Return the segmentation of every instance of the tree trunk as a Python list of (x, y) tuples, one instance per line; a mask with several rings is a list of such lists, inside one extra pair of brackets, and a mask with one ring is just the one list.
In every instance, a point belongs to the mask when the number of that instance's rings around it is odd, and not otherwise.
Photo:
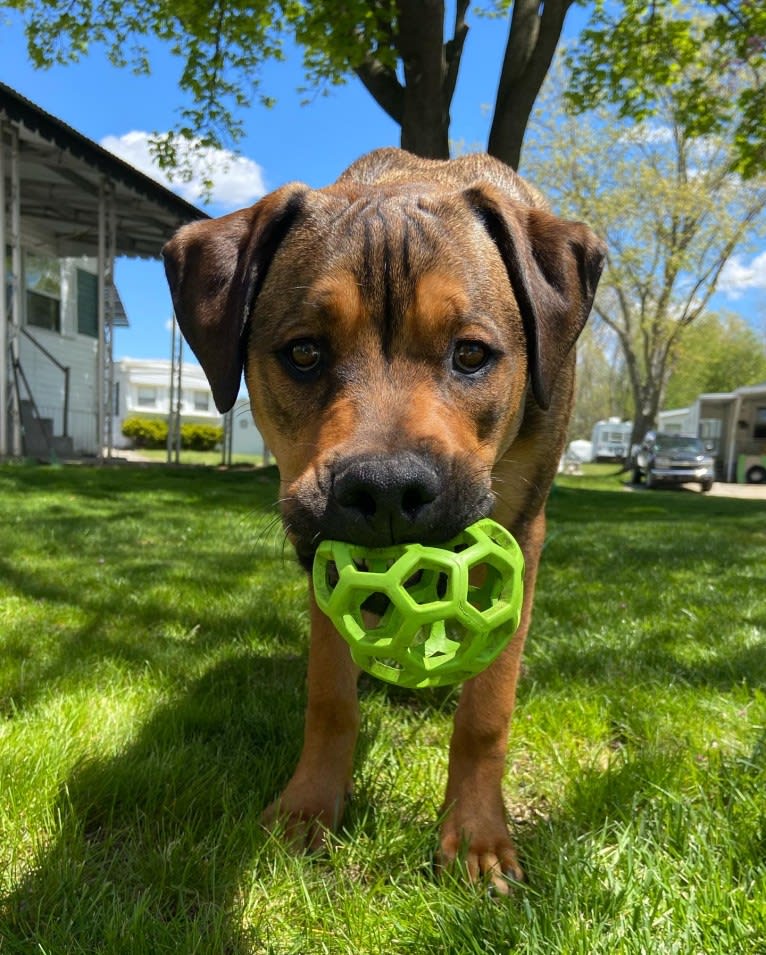
[(634, 404), (635, 414), (633, 424), (631, 440), (632, 445), (641, 442), (648, 431), (656, 429), (661, 400), (662, 384), (657, 381), (648, 380), (631, 382), (634, 395)]
[(500, 78), (487, 151), (513, 168), (518, 169), (523, 140), (531, 111), (550, 66), (560, 38), (566, 13), (574, 0), (515, 0), (505, 55)]
[(397, 48), (403, 64), (404, 78), (404, 90), (401, 120), (401, 147), (425, 158), (449, 159), (449, 99), (445, 92), (446, 60), (443, 38), (445, 9), (443, 0), (400, 0), (398, 7), (398, 23)]

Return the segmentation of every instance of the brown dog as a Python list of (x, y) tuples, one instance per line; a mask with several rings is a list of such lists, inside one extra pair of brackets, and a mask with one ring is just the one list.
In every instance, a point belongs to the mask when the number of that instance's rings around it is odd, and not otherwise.
[[(507, 878), (523, 877), (506, 826), (501, 786), (521, 652), (529, 622), (544, 528), (544, 504), (562, 452), (573, 393), (574, 344), (589, 314), (606, 248), (587, 227), (552, 216), (540, 195), (500, 162), (479, 154), (450, 161), (424, 161), (394, 148), (364, 156), (325, 190), (288, 184), (244, 211), (183, 227), (162, 250), (178, 322), (209, 378), (218, 409), (226, 412), (237, 398), (243, 367), (255, 420), (279, 465), (284, 525), (302, 563), (309, 569), (318, 541), (329, 537), (372, 546), (409, 541), (442, 542), (488, 513), (512, 531), (526, 556), (525, 599), (521, 625), (506, 651), (484, 672), (463, 686), (452, 736), (440, 854), (443, 865), (463, 853), (470, 877), (487, 876), (504, 892)], [(303, 752), (291, 781), (267, 813), (314, 846), (340, 820), (350, 787), (358, 723), (357, 670), (343, 641), (312, 597), (307, 709)]]

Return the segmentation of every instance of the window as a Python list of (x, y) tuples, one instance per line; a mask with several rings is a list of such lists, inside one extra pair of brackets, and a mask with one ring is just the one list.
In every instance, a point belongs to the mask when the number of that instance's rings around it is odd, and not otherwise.
[(689, 436), (672, 436), (665, 433), (657, 436), (654, 447), (657, 452), (666, 452), (674, 450), (695, 453), (702, 453), (703, 447), (701, 440), (695, 437)]
[(157, 404), (157, 388), (150, 386), (138, 386), (137, 391), (137, 403), (138, 407), (147, 408), (154, 408)]
[(196, 411), (201, 411), (205, 412), (209, 411), (209, 393), (204, 391), (194, 391), (193, 395), (194, 409)]
[(94, 338), (98, 338), (98, 278), (91, 273), (77, 268), (77, 329), (79, 334), (86, 335)]
[(755, 422), (753, 437), (759, 439), (766, 438), (766, 407), (762, 406), (756, 409)]
[(699, 424), (699, 435), (707, 447), (711, 447), (716, 454), (720, 452), (722, 425), (722, 420), (714, 418), (702, 418)]
[(25, 259), (26, 320), (28, 325), (56, 332), (61, 332), (61, 277), (60, 262), (56, 258), (27, 253)]
[(720, 438), (721, 434), (722, 423), (720, 419), (710, 418), (700, 419), (699, 434), (702, 439), (716, 439)]

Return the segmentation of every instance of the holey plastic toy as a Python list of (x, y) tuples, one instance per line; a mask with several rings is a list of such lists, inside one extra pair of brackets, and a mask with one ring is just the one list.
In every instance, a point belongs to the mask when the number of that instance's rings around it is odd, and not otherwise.
[(349, 644), (354, 661), (366, 672), (387, 681), (407, 688), (424, 688), (458, 683), (478, 674), (500, 654), (518, 627), (522, 607), (524, 559), (517, 542), (505, 528), (488, 518), (473, 524), (444, 546), (428, 546), (417, 543), (372, 549), (337, 541), (322, 541), (313, 563), (313, 582), (317, 603)]

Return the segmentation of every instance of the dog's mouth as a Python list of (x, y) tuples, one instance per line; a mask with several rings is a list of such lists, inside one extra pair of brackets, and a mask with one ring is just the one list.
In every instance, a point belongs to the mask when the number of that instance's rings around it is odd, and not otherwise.
[(321, 541), (330, 540), (347, 542), (360, 548), (375, 549), (415, 543), (439, 546), (458, 535), (464, 528), (491, 513), (494, 499), (489, 481), (483, 476), (478, 481), (475, 465), (466, 459), (443, 461), (433, 455), (403, 452), (396, 456), (358, 456), (336, 462), (304, 486), (295, 487), (283, 506), (284, 519), (301, 564), (311, 572), (316, 550)]

